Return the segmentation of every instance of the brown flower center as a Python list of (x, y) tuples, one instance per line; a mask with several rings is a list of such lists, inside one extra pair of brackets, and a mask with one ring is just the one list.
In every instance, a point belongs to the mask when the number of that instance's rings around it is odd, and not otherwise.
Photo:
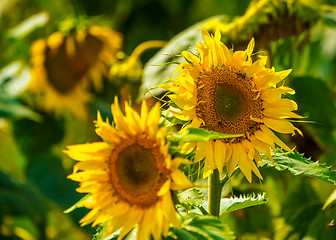
[(74, 44), (74, 55), (69, 56), (67, 52), (67, 43), (66, 39), (61, 44), (58, 49), (54, 49), (46, 48), (46, 59), (44, 65), (46, 70), (49, 83), (61, 94), (66, 94), (72, 91), (75, 87), (85, 76), (96, 61), (101, 50), (103, 46), (103, 42), (95, 36), (88, 34), (82, 42), (78, 42), (73, 34), (67, 37), (68, 38), (73, 38)]
[(252, 120), (251, 117), (258, 118), (262, 118), (262, 101), (259, 96), (259, 92), (256, 88), (252, 79), (244, 74), (239, 72), (234, 69), (227, 67), (219, 67), (203, 72), (199, 77), (196, 82), (198, 90), (197, 95), (197, 100), (196, 115), (204, 121), (204, 128), (208, 130), (214, 131), (226, 134), (244, 134), (244, 137), (232, 139), (223, 139), (224, 143), (229, 141), (238, 142), (247, 137), (257, 130), (260, 124)]
[(158, 144), (144, 135), (140, 135), (130, 139), (125, 139), (114, 148), (109, 161), (110, 179), (114, 189), (119, 198), (127, 202), (132, 205), (136, 205), (142, 208), (147, 208), (155, 204), (160, 199), (157, 195), (163, 184), (168, 180), (170, 172), (165, 165), (165, 157), (162, 153)]

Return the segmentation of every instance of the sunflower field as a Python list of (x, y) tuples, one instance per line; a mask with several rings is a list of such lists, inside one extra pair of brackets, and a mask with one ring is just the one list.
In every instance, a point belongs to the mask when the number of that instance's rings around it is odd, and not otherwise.
[(336, 0), (112, 0), (0, 0), (0, 240), (123, 240), (234, 240), (333, 240), (336, 236)]

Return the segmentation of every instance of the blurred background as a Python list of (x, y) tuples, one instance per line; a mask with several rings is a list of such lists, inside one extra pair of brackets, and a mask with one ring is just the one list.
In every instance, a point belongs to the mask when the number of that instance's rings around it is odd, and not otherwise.
[[(269, 66), (274, 66), (276, 70), (293, 69), (286, 83), (297, 92), (292, 98), (299, 104), (298, 113), (305, 116), (307, 123), (295, 122), (305, 136), (281, 136), (284, 140), (307, 158), (324, 163), (334, 169), (336, 165), (336, 109), (335, 105), (336, 89), (336, 1), (243, 0), (239, 1), (219, 0), (101, 0), (0, 0), (0, 232), (0, 239), (66, 239), (91, 239), (96, 231), (89, 226), (80, 227), (78, 221), (89, 211), (81, 208), (67, 214), (62, 213), (84, 196), (74, 191), (78, 185), (65, 177), (71, 173), (74, 162), (61, 152), (67, 145), (101, 141), (95, 134), (93, 122), (96, 118), (97, 110), (101, 111), (103, 116), (111, 119), (110, 106), (116, 94), (123, 100), (130, 100), (137, 106), (137, 98), (143, 98), (145, 90), (170, 77), (175, 65), (158, 65), (176, 58), (171, 56), (187, 49), (199, 40), (200, 27), (206, 23), (210, 30), (219, 27), (222, 32), (222, 40), (230, 47), (243, 50), (253, 35), (256, 40), (256, 51), (270, 57)], [(222, 218), (235, 233), (238, 239), (331, 239), (336, 239), (336, 229), (334, 225), (336, 210), (334, 204), (322, 211), (322, 206), (335, 187), (331, 184), (304, 177), (295, 177), (285, 171), (279, 172), (272, 169), (261, 169), (265, 181), (248, 184), (241, 174), (231, 179), (230, 186), (225, 189), (223, 195), (236, 195), (253, 192), (266, 192), (269, 202), (265, 205), (238, 211)], [(53, 87), (54, 93), (61, 89), (52, 73), (57, 72), (63, 77), (61, 69), (82, 59), (89, 59), (85, 64), (101, 61), (100, 65), (85, 66), (72, 86), (66, 86), (66, 91), (83, 91), (89, 97), (79, 105), (85, 109), (81, 117), (77, 116), (73, 108), (65, 106), (69, 101), (60, 97), (47, 97)], [(80, 43), (80, 30), (97, 39), (100, 51), (109, 42), (114, 50), (113, 57), (105, 58), (100, 53), (94, 53), (87, 39)], [(118, 38), (108, 37), (106, 30), (88, 31), (91, 25), (107, 27), (117, 32)], [(146, 45), (140, 44), (153, 40), (167, 41), (168, 45), (158, 52), (164, 42), (150, 42)], [(49, 38), (54, 32), (61, 33), (61, 38)], [(49, 65), (56, 64), (54, 70), (47, 69)], [(95, 87), (93, 82), (97, 82), (103, 87)], [(48, 100), (54, 103), (44, 107)], [(70, 46), (77, 50), (72, 54)], [(58, 58), (58, 54), (63, 51), (64, 55)]]

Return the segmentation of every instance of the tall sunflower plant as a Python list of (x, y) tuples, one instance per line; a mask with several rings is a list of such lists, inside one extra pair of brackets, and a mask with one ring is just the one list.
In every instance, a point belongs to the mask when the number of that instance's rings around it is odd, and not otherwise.
[(89, 208), (89, 213), (79, 222), (83, 225), (91, 224), (98, 229), (94, 239), (155, 239), (235, 239), (235, 234), (225, 220), (225, 216), (231, 212), (267, 203), (268, 199), (265, 193), (252, 193), (236, 197), (232, 190), (225, 193), (222, 188), (228, 188), (236, 178), (249, 184), (263, 180), (263, 170), (270, 167), (278, 171), (287, 171), (296, 175), (304, 175), (336, 185), (336, 172), (328, 167), (305, 158), (285, 143), (283, 135), (303, 134), (295, 125), (295, 121), (303, 121), (303, 117), (295, 112), (299, 106), (290, 98), (296, 92), (284, 83), (291, 70), (276, 71), (274, 67), (269, 68), (267, 56), (258, 56), (254, 53), (255, 39), (251, 39), (245, 50), (237, 51), (228, 48), (221, 40), (221, 34), (219, 30), (212, 34), (202, 27), (201, 32), (203, 40), (196, 43), (195, 47), (181, 53), (183, 60), (177, 66), (173, 75), (164, 83), (157, 85), (155, 89), (162, 88), (166, 92), (152, 108), (143, 99), (139, 113), (126, 102), (121, 104), (116, 96), (111, 108), (113, 122), (102, 118), (99, 111), (95, 123), (96, 133), (103, 141), (69, 146), (63, 152), (77, 162), (68, 178), (79, 183), (78, 192), (87, 195), (65, 212), (70, 212), (79, 207)]

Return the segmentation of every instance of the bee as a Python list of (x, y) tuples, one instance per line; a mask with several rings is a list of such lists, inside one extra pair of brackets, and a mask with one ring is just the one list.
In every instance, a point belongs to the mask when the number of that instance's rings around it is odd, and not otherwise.
[(240, 71), (236, 74), (239, 76), (243, 78), (244, 80), (246, 77), (246, 73), (241, 73)]
[(335, 227), (335, 223), (333, 219), (329, 224), (326, 225), (330, 228), (331, 228)]

